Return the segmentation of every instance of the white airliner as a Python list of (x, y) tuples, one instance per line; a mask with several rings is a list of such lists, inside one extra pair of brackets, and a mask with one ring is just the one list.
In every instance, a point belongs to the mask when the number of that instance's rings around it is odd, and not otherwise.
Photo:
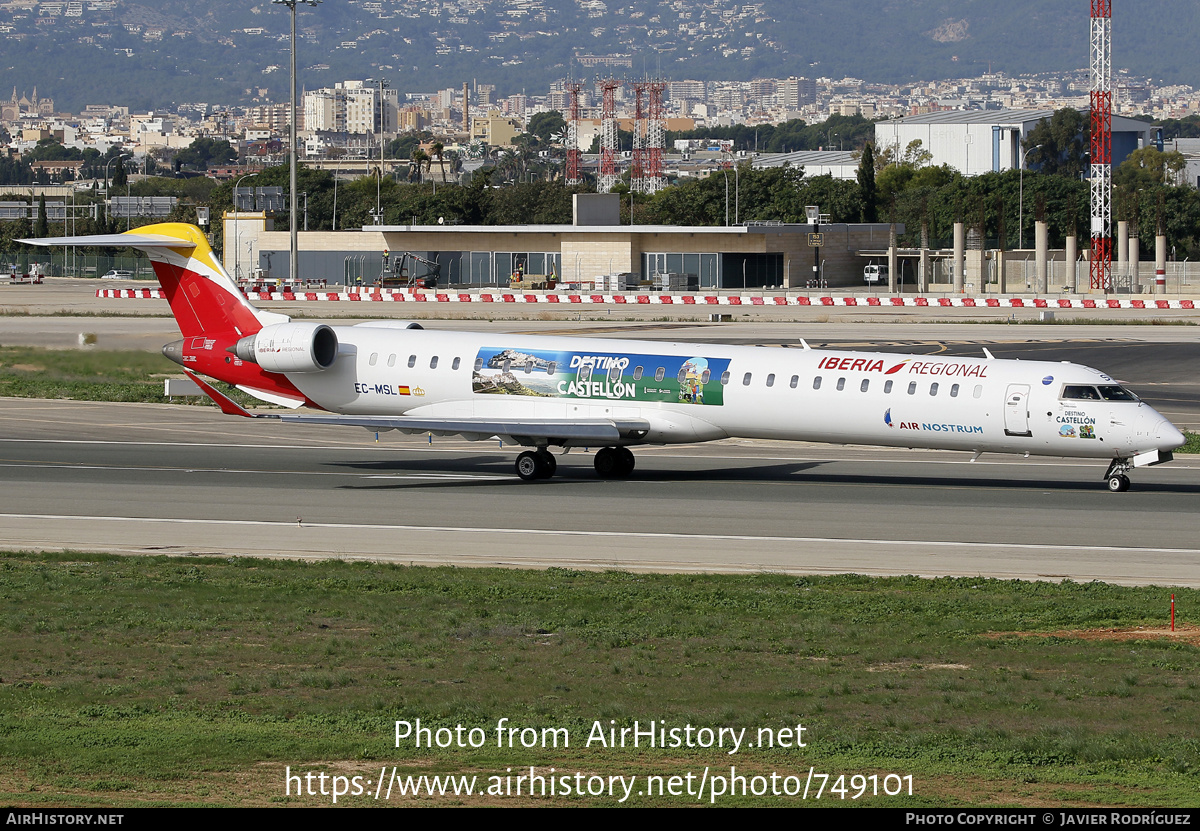
[[(601, 478), (627, 478), (635, 468), (631, 447), (696, 442), (734, 437), (972, 451), (1108, 459), (1107, 484), (1111, 491), (1126, 491), (1131, 468), (1167, 462), (1186, 439), (1168, 420), (1106, 374), (1078, 364), (1011, 360), (961, 358), (817, 350), (430, 331), (411, 321), (384, 321), (345, 326), (299, 321), (253, 307), (217, 261), (199, 228), (182, 224), (159, 224), (116, 235), (30, 240), (35, 245), (128, 246), (148, 253), (184, 338), (163, 348), (227, 414), (483, 439), (527, 447), (516, 459), (516, 472), (524, 481), (548, 478), (556, 471), (553, 448), (598, 447), (593, 465)], [(263, 401), (293, 409), (307, 406), (323, 414), (252, 414), (198, 376), (229, 383)]]

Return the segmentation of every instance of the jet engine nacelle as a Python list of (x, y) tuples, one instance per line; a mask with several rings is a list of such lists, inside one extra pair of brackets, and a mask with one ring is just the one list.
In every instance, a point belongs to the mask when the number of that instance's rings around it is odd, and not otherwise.
[(322, 371), (332, 366), (338, 353), (338, 340), (335, 332), (328, 325), (308, 322), (289, 322), (266, 326), (254, 335), (244, 337), (237, 342), (233, 351), (242, 360), (258, 364), (264, 370), (283, 373), (301, 373)]

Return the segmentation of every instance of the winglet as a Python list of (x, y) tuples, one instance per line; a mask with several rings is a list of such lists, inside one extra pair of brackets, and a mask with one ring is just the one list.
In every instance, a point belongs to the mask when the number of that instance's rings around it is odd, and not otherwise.
[(185, 368), (184, 370), (188, 377), (211, 399), (216, 403), (224, 414), (255, 418), (253, 414)]
[(987, 348), (983, 348), (984, 354), (988, 360), (995, 360), (994, 356)]

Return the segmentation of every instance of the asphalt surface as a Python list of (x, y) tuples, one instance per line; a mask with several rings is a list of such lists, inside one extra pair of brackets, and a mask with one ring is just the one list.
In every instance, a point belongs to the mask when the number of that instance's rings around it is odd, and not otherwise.
[[(739, 441), (637, 451), (638, 470), (629, 482), (599, 481), (582, 451), (560, 458), (558, 475), (550, 481), (522, 484), (511, 471), (515, 450), (477, 443), (370, 434), (358, 429), (300, 426), (222, 417), (213, 407), (97, 404), (0, 399), (0, 549), (73, 549), (147, 553), (368, 558), (430, 564), (582, 567), (667, 571), (755, 571), (986, 576), (1200, 586), (1200, 545), (1192, 531), (1200, 483), (1200, 458), (1180, 457), (1170, 465), (1133, 471), (1133, 491), (1110, 495), (1101, 481), (1104, 463), (988, 456), (972, 464), (966, 454)], [(449, 319), (422, 319), (427, 328), (746, 344), (791, 348), (810, 346), (926, 354), (979, 355), (985, 347), (998, 357), (1072, 361), (1095, 366), (1122, 380), (1181, 427), (1200, 431), (1200, 382), (1194, 371), (1200, 352), (1195, 326), (1112, 325), (1146, 315), (1097, 311), (1095, 325), (1021, 325), (1034, 317), (928, 309), (885, 315), (858, 310), (754, 309), (731, 324), (621, 310), (459, 309), (438, 307)], [(93, 340), (96, 348), (156, 350), (179, 335), (163, 301), (104, 301), (92, 296), (99, 281), (51, 281), (45, 286), (4, 287), (0, 298), (0, 344), (71, 349)], [(351, 309), (330, 303), (271, 309), (352, 323), (366, 316), (400, 316), (417, 311), (389, 304), (363, 304)], [(1200, 313), (1174, 313), (1171, 318), (1195, 325)]]
[(1103, 463), (985, 456), (973, 464), (965, 454), (738, 441), (637, 451), (638, 470), (629, 481), (600, 481), (591, 469), (591, 455), (575, 451), (562, 459), (553, 480), (523, 484), (512, 474), (513, 451), (488, 443), (381, 437), (363, 431), (226, 418), (206, 407), (74, 403), (0, 399), (0, 548), (110, 551), (138, 554), (250, 554), (260, 556), (371, 558), (407, 563), (680, 571), (952, 575), (1200, 586), (1200, 546), (1192, 529), (1200, 486), (1200, 458), (1133, 472), (1134, 490), (1111, 495), (1102, 483)]

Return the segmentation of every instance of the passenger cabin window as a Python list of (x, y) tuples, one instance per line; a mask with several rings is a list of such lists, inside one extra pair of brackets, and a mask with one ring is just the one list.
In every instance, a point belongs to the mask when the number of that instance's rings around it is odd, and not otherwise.
[(907, 392), (910, 395), (915, 395), (917, 388), (917, 382), (914, 381), (909, 384)]
[(723, 385), (727, 385), (729, 383), (731, 376), (730, 370), (725, 370), (722, 374), (719, 382)]
[(395, 366), (396, 358), (397, 357), (394, 353), (388, 356), (387, 365), (390, 368)]
[(524, 370), (525, 374), (531, 374), (533, 370), (534, 366), (532, 361), (527, 361), (524, 366)]
[(951, 386), (950, 395), (952, 398), (957, 397), (960, 389), (960, 384), (955, 384)]
[(455, 357), (452, 362), (452, 367), (451, 365), (452, 370), (457, 371), (460, 367), (461, 360), (459, 357)]
[(641, 379), (643, 374), (643, 366), (636, 366), (633, 375), (633, 379), (636, 381)]
[(889, 395), (892, 391), (893, 387), (893, 380), (887, 380), (884, 385), (884, 393)]
[(477, 357), (473, 365), (474, 371), (478, 372), (482, 369), (484, 362), (482, 357)]
[(620, 381), (622, 369), (619, 365), (613, 365), (608, 372), (608, 378), (611, 383), (616, 383)]
[(860, 391), (865, 394), (868, 390), (869, 384), (869, 379), (863, 379), (860, 385)]
[(433, 356), (430, 361), (430, 369), (436, 369), (438, 365), (439, 360), (438, 356)]
[(578, 375), (578, 381), (586, 382), (590, 379), (592, 372), (592, 365), (584, 365), (579, 368)]
[(973, 392), (973, 398), (977, 399), (981, 398), (983, 389), (981, 385), (975, 385)]
[(547, 375), (553, 376), (556, 372), (556, 368), (557, 362), (553, 361), (548, 364), (546, 369)]
[(378, 353), (371, 353), (369, 360), (369, 366), (375, 366), (377, 362), (378, 358)]
[(504, 360), (502, 367), (502, 371), (505, 373), (511, 373), (512, 361), (510, 360)]
[(686, 377), (686, 365), (685, 367), (681, 367), (677, 375), (677, 382), (681, 384), (685, 383)]
[(711, 376), (711, 370), (705, 369), (701, 376), (701, 384), (706, 384), (710, 382)]
[(660, 382), (664, 379), (665, 375), (665, 367), (658, 367), (654, 377), (656, 382)]
[(795, 389), (798, 387), (799, 377), (798, 375), (793, 375), (790, 380), (790, 384), (789, 385), (791, 389)]
[(837, 386), (837, 391), (843, 391), (845, 387), (846, 378), (842, 377), (838, 379)]
[(766, 383), (766, 387), (773, 387), (775, 379), (775, 375), (776, 374), (772, 373), (767, 376)]
[(746, 372), (743, 378), (743, 385), (747, 386), (751, 383), (752, 373)]
[(815, 376), (813, 383), (813, 389), (818, 390), (821, 388), (822, 378), (821, 376)]
[(409, 368), (415, 367), (417, 357), (415, 354), (410, 356), (407, 364)]
[(939, 388), (939, 384), (935, 382), (931, 384), (930, 389), (930, 396), (937, 396)]

